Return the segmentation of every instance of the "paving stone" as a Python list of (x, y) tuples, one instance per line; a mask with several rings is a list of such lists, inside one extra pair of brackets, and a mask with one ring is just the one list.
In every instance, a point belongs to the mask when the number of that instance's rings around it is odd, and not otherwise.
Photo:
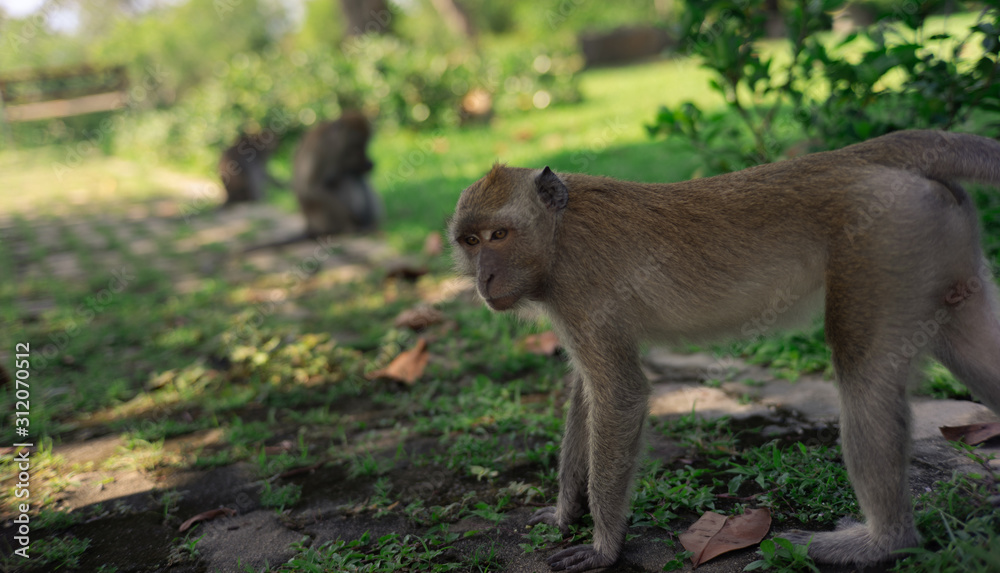
[(71, 231), (78, 240), (89, 248), (96, 250), (107, 250), (109, 243), (107, 238), (88, 223), (81, 223), (83, 224), (73, 226)]
[(912, 432), (914, 439), (936, 438), (941, 437), (940, 426), (958, 426), (986, 422), (995, 422), (1000, 421), (986, 406), (971, 401), (961, 400), (945, 400), (925, 398), (916, 398), (911, 400), (911, 410), (913, 415)]
[(157, 483), (154, 477), (138, 470), (113, 472), (97, 470), (74, 473), (71, 485), (58, 495), (60, 508), (73, 509), (84, 508), (93, 504), (109, 502), (124, 503), (135, 509), (146, 507), (149, 502), (149, 493), (157, 488)]
[(93, 253), (91, 257), (94, 263), (94, 268), (90, 271), (101, 270), (108, 273), (124, 268), (128, 268), (128, 264), (122, 255), (117, 251), (104, 251)]
[(15, 307), (23, 318), (38, 319), (44, 312), (56, 308), (56, 304), (55, 299), (47, 298), (41, 299), (15, 299)]
[(123, 446), (124, 442), (119, 435), (110, 435), (97, 438), (93, 438), (78, 442), (58, 445), (53, 448), (53, 453), (64, 458), (68, 463), (73, 464), (101, 463), (110, 457), (118, 448)]
[(720, 359), (707, 353), (680, 354), (664, 347), (655, 346), (650, 348), (643, 360), (645, 366), (667, 381), (701, 381), (713, 377), (709, 374), (720, 369), (721, 365)]
[(115, 220), (109, 224), (113, 236), (117, 238), (119, 244), (125, 246), (126, 248), (138, 237), (132, 225), (119, 220)]
[(36, 242), (48, 253), (66, 250), (66, 243), (62, 235), (62, 227), (59, 225), (50, 224), (48, 225), (37, 225), (32, 228), (36, 236)]
[(134, 255), (145, 257), (159, 253), (159, 245), (156, 240), (147, 238), (136, 238), (128, 247), (129, 251)]
[(148, 205), (144, 203), (134, 203), (126, 206), (125, 217), (126, 218), (133, 221), (142, 221), (151, 217), (151, 211)]
[(271, 509), (261, 509), (244, 514), (217, 519), (204, 523), (203, 536), (198, 543), (198, 549), (208, 571), (224, 573), (242, 573), (251, 568), (256, 571), (264, 568), (266, 563), (274, 566), (286, 562), (297, 553), (290, 545), (303, 539), (304, 535), (290, 529), (279, 520), (275, 511)]
[(172, 275), (173, 288), (177, 294), (183, 295), (187, 295), (200, 291), (205, 283), (205, 278), (199, 275), (188, 272), (178, 275)]
[[(273, 272), (295, 269), (313, 259), (320, 263), (308, 280), (309, 288), (322, 288), (353, 281), (394, 257), (392, 249), (376, 237), (342, 237), (242, 255), (239, 235), (256, 229), (255, 243), (286, 238), (302, 232), (301, 216), (258, 204), (217, 210), (219, 184), (174, 175), (163, 182), (174, 198), (132, 205), (122, 210), (123, 224), (104, 211), (97, 220), (72, 229), (108, 273), (125, 266), (120, 253), (106, 251), (108, 241), (94, 228), (98, 221), (108, 223), (133, 253), (166, 270), (179, 293), (199, 289), (203, 274), (221, 269), (229, 276), (240, 276), (245, 263)], [(258, 509), (254, 498), (261, 485), (254, 465), (246, 462), (206, 472), (188, 471), (150, 477), (139, 472), (115, 471), (116, 481), (102, 484), (109, 473), (88, 470), (74, 477), (77, 483), (64, 492), (63, 504), (76, 507), (101, 501), (124, 500), (131, 504), (154, 504), (151, 492), (173, 489), (185, 492), (182, 520), (220, 504), (239, 509), (241, 514), (198, 525), (200, 567), (207, 571), (237, 571), (281, 564), (295, 553), (289, 546), (310, 534), (315, 545), (331, 539), (355, 539), (367, 530), (377, 535), (413, 531), (415, 526), (398, 512), (375, 520), (370, 513), (346, 518), (327, 492), (314, 485), (305, 489), (306, 499), (284, 519), (270, 509)], [(731, 358), (702, 353), (680, 354), (663, 347), (652, 347), (642, 363), (653, 381), (650, 408), (654, 416), (685, 416), (694, 410), (699, 417), (747, 419), (759, 416), (764, 437), (800, 433), (803, 427), (833, 427), (840, 407), (834, 383), (819, 377), (805, 377), (794, 383), (775, 379), (768, 370)], [(970, 402), (923, 400), (913, 402), (914, 466), (911, 471), (915, 488), (925, 488), (955, 467), (978, 468), (941, 437), (937, 426), (962, 424), (991, 419), (984, 407)], [(520, 547), (532, 507), (510, 511), (498, 527), (490, 532), (489, 550), (498, 552), (505, 571), (548, 571), (544, 562), (558, 547), (526, 554)], [(666, 544), (673, 532), (632, 527), (641, 537), (626, 541), (622, 561), (610, 571), (659, 571), (674, 552)], [(55, 452), (73, 463), (98, 465), (122, 444), (117, 435), (57, 447)], [(424, 299), (438, 303), (461, 296), (476, 297), (474, 289), (467, 279), (450, 279), (434, 284), (418, 282), (417, 288)], [(752, 548), (723, 557), (698, 568), (709, 573), (741, 571), (755, 556)], [(165, 450), (172, 452), (214, 444), (222, 438), (220, 430), (214, 429), (168, 441)], [(182, 241), (178, 251), (199, 253), (179, 261), (155, 255), (185, 224), (194, 233)], [(671, 460), (685, 451), (668, 440), (652, 438), (650, 445), (656, 459)], [(68, 255), (47, 258), (46, 266), (70, 275), (79, 271), (79, 260)], [(467, 556), (486, 547), (479, 536), (462, 537), (453, 544), (456, 551)], [(486, 522), (471, 517), (451, 526), (454, 533), (488, 528)], [(204, 245), (218, 241), (233, 247), (222, 260), (202, 252)], [(343, 485), (342, 470), (331, 466), (320, 470), (329, 484)], [(273, 312), (303, 312), (290, 293)], [(80, 209), (98, 206), (66, 203), (59, 207), (67, 218), (79, 217)], [(54, 230), (44, 230), (40, 239), (47, 246), (59, 245), (60, 237)], [(341, 493), (345, 498), (366, 500), (368, 484), (360, 484), (364, 488)], [(371, 433), (378, 446), (391, 446), (392, 432)], [(729, 380), (717, 389), (700, 383), (707, 379)], [(34, 313), (53, 307), (51, 301), (35, 301)], [(25, 273), (47, 274), (36, 266)], [(682, 530), (690, 523), (678, 522), (675, 530)], [(741, 403), (744, 395), (754, 398), (752, 403)], [(303, 529), (290, 529), (288, 519)]]
[(717, 419), (725, 416), (742, 418), (761, 415), (766, 416), (769, 412), (768, 407), (758, 404), (749, 404), (741, 403), (719, 388), (713, 388), (697, 384), (673, 383), (657, 383), (652, 385), (652, 393), (650, 397), (650, 413), (654, 416), (680, 416), (687, 415), (694, 411), (698, 417), (705, 419)]
[(69, 281), (83, 277), (85, 275), (75, 254), (71, 253), (55, 253), (46, 256), (45, 263), (52, 275), (57, 278)]
[(835, 384), (818, 376), (804, 376), (794, 382), (782, 379), (770, 378), (760, 386), (748, 386), (740, 381), (725, 382), (722, 387), (728, 392), (744, 392), (763, 404), (797, 413), (802, 417), (813, 422), (833, 423), (839, 419), (840, 409), (839, 395)]
[(153, 236), (159, 238), (166, 236), (171, 236), (175, 231), (177, 224), (160, 219), (150, 218), (141, 223), (145, 228), (145, 230)]

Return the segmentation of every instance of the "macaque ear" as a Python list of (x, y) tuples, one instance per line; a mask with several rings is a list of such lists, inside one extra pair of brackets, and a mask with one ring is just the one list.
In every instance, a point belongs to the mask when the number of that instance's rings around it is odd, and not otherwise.
[(563, 209), (568, 204), (568, 189), (560, 178), (546, 166), (535, 180), (537, 192), (542, 202), (548, 209), (556, 211)]

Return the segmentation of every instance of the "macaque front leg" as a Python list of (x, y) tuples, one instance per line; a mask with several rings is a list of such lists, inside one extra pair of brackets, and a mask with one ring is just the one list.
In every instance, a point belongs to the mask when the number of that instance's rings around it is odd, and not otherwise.
[(585, 399), (580, 374), (574, 373), (571, 380), (569, 405), (560, 453), (559, 476), (559, 491), (557, 505), (540, 509), (528, 520), (528, 525), (543, 523), (560, 528), (564, 535), (568, 533), (568, 526), (588, 512), (587, 488), (589, 469), (589, 435), (587, 424), (589, 409)]
[(588, 484), (589, 504), (595, 524), (593, 544), (575, 546), (560, 552), (549, 558), (548, 563), (554, 569), (576, 573), (613, 564), (619, 559), (627, 528), (629, 513), (629, 494), (639, 452), (643, 424), (648, 408), (648, 384), (639, 367), (637, 354), (633, 359), (630, 352), (617, 355), (629, 357), (614, 362), (594, 356), (595, 367), (587, 370), (583, 377), (584, 392), (590, 407), (588, 420), (589, 440), (589, 477)]

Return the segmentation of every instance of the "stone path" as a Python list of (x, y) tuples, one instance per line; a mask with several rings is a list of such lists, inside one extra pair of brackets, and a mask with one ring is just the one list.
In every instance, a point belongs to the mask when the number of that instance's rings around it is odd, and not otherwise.
[[(9, 213), (0, 220), (0, 240), (9, 248), (21, 277), (51, 278), (68, 283), (92, 277), (95, 266), (109, 272), (138, 258), (168, 273), (181, 296), (221, 270), (234, 279), (288, 270), (316, 247), (307, 242), (279, 252), (263, 251), (241, 258), (239, 265), (224, 262), (233, 250), (248, 246), (232, 239), (257, 231), (254, 241), (276, 240), (297, 233), (302, 226), (298, 216), (263, 205), (240, 206), (224, 211), (214, 211), (218, 197), (204, 195), (206, 182), (165, 175), (161, 182), (174, 190), (160, 197), (123, 206), (111, 215), (84, 199), (71, 202), (52, 217), (27, 217), (27, 229), (17, 229)], [(305, 490), (319, 492), (282, 517), (258, 505), (255, 492), (261, 486), (250, 464), (240, 463), (208, 471), (185, 471), (159, 480), (137, 470), (118, 470), (113, 481), (104, 483), (105, 472), (82, 472), (64, 492), (63, 507), (79, 508), (108, 503), (108, 518), (92, 525), (110, 531), (113, 539), (129, 541), (131, 551), (143, 551), (167, 563), (169, 550), (161, 541), (178, 535), (155, 518), (156, 501), (148, 493), (175, 489), (187, 492), (179, 511), (187, 516), (222, 504), (240, 509), (237, 516), (206, 523), (198, 547), (201, 564), (190, 570), (227, 572), (280, 564), (291, 556), (290, 544), (309, 538), (314, 545), (330, 539), (353, 539), (368, 529), (374, 535), (414, 531), (399, 515), (376, 519), (362, 515), (347, 519), (337, 508), (352, 501), (351, 492), (328, 495), (324, 485), (345, 479), (338, 467), (307, 478)], [(840, 407), (833, 382), (811, 375), (793, 383), (776, 378), (766, 369), (702, 354), (684, 355), (654, 346), (643, 363), (652, 384), (651, 415), (672, 418), (693, 413), (704, 418), (730, 417), (735, 423), (762, 427), (763, 436), (829, 439), (834, 435)], [(913, 459), (910, 482), (917, 492), (953, 470), (968, 471), (979, 469), (945, 442), (937, 428), (996, 419), (983, 406), (971, 402), (920, 399), (913, 401)], [(490, 531), (492, 546), (507, 565), (505, 571), (548, 571), (541, 558), (550, 552), (525, 554), (519, 546), (531, 507), (511, 511), (497, 528)], [(623, 562), (609, 571), (659, 571), (674, 552), (654, 539), (668, 537), (654, 532), (626, 544)], [(339, 265), (340, 274), (367, 272), (357, 261), (379, 261), (391, 256), (391, 250), (377, 239), (345, 239), (338, 259), (325, 262), (326, 269)], [(60, 445), (55, 452), (73, 463), (98, 465), (123, 443), (116, 435)], [(740, 571), (755, 556), (744, 553), (718, 559), (698, 568), (707, 572)], [(167, 449), (193, 447), (219, 439), (207, 430), (167, 441)], [(18, 300), (28, 318), (40, 316), (56, 303), (43, 297)], [(109, 554), (105, 562), (131, 572), (135, 556), (125, 552)], [(453, 533), (488, 528), (486, 522), (470, 517), (451, 526)], [(476, 537), (455, 542), (455, 551), (470, 554), (483, 548), (483, 539)], [(702, 384), (706, 378), (726, 378), (717, 388)], [(116, 519), (115, 510), (128, 504), (133, 512)], [(148, 521), (136, 521), (134, 511), (154, 514)], [(1000, 447), (993, 445), (982, 450), (1000, 456)], [(113, 184), (99, 183), (99, 189), (115, 191)], [(1000, 472), (1000, 460), (991, 464)], [(294, 314), (294, 303), (285, 310)]]
[[(390, 533), (418, 533), (399, 513), (376, 520), (368, 514), (345, 517), (342, 506), (351, 502), (351, 496), (322, 494), (306, 499), (283, 517), (257, 504), (254, 492), (260, 486), (251, 463), (242, 463), (205, 472), (184, 472), (155, 483), (139, 472), (123, 475), (105, 488), (93, 488), (100, 475), (79, 474), (78, 485), (68, 492), (67, 505), (82, 506), (109, 500), (141, 507), (153, 503), (145, 493), (153, 489), (183, 489), (188, 491), (181, 508), (192, 513), (223, 504), (241, 511), (237, 516), (205, 523), (198, 546), (201, 562), (209, 571), (240, 573), (245, 566), (259, 567), (284, 563), (294, 554), (289, 545), (306, 540), (314, 546), (330, 540), (355, 539), (368, 530), (374, 538)], [(769, 437), (791, 437), (797, 439), (834, 431), (839, 407), (833, 382), (809, 376), (794, 383), (772, 377), (767, 370), (727, 359), (731, 380), (718, 388), (707, 387), (700, 381), (717, 366), (717, 359), (707, 354), (680, 355), (663, 348), (653, 348), (643, 363), (653, 382), (652, 415), (670, 418), (694, 413), (705, 418), (729, 417), (735, 424), (761, 425)], [(952, 470), (975, 471), (980, 469), (946, 443), (937, 428), (941, 425), (958, 425), (996, 419), (984, 406), (964, 401), (917, 399), (913, 406), (915, 441), (910, 481), (915, 494), (923, 491), (936, 480), (949, 476)], [(452, 532), (490, 529), (489, 544), (505, 562), (505, 572), (548, 571), (542, 558), (551, 552), (526, 553), (520, 548), (532, 508), (520, 508), (510, 512), (496, 528), (479, 518), (468, 518), (450, 526)], [(640, 541), (627, 542), (622, 562), (606, 571), (660, 571), (674, 551), (654, 540), (669, 538), (666, 531), (645, 530)], [(57, 452), (76, 462), (99, 461), (121, 443), (119, 437), (107, 437), (57, 448)], [(747, 552), (736, 552), (700, 566), (698, 571), (736, 573), (756, 557)], [(304, 490), (327, 491), (323, 484), (347, 478), (335, 468), (305, 482)], [(207, 431), (168, 441), (168, 449), (185, 447), (213, 440)], [(454, 543), (454, 551), (468, 555), (483, 549), (484, 540), (478, 536)], [(983, 453), (1000, 454), (1000, 446), (983, 447)], [(852, 569), (824, 567), (823, 571), (838, 572)], [(993, 467), (1000, 472), (1000, 460), (993, 461)]]

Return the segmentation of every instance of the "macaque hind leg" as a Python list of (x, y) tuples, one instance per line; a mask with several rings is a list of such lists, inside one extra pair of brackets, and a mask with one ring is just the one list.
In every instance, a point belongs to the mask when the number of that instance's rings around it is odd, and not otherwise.
[[(869, 372), (865, 374), (840, 374), (842, 401), (841, 428), (842, 451), (851, 482), (866, 520), (863, 525), (846, 519), (836, 531), (815, 533), (797, 532), (789, 538), (796, 543), (810, 542), (809, 555), (821, 563), (866, 565), (892, 559), (894, 551), (918, 545), (919, 539), (914, 526), (906, 472), (909, 453), (909, 410), (905, 395), (905, 373)], [(881, 365), (881, 370), (892, 368)]]
[[(905, 307), (910, 302), (905, 297), (897, 301), (876, 300), (865, 295), (850, 298), (851, 288), (842, 284), (839, 291), (828, 285), (828, 292), (839, 292), (840, 296), (827, 296), (827, 337), (831, 345), (841, 396), (841, 438), (843, 455), (850, 479), (865, 519), (863, 524), (844, 519), (837, 531), (813, 533), (797, 531), (785, 536), (795, 543), (809, 544), (809, 555), (819, 562), (863, 566), (892, 559), (896, 550), (917, 546), (919, 537), (914, 526), (907, 474), (910, 447), (909, 408), (906, 396), (907, 381), (917, 356), (905, 357), (897, 342), (913, 335)], [(896, 312), (896, 327), (871, 322), (879, 308)]]

